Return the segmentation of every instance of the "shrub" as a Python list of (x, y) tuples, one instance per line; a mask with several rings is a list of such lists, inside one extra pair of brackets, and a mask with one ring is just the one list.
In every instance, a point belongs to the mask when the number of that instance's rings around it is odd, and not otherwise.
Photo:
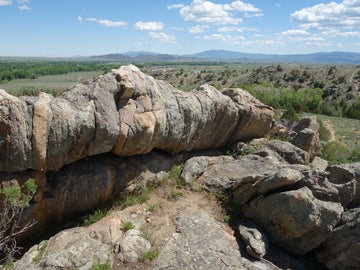
[(18, 253), (21, 248), (17, 246), (16, 237), (23, 233), (35, 224), (36, 222), (33, 220), (25, 224), (20, 223), (24, 209), (29, 207), (29, 203), (35, 194), (37, 187), (34, 179), (29, 179), (24, 183), (22, 187), (15, 185), (10, 187), (6, 187), (1, 190), (0, 197), (1, 206), (0, 209), (0, 264), (11, 262), (15, 254)]
[(343, 145), (340, 143), (336, 141), (332, 141), (324, 145), (324, 146), (320, 151), (320, 157), (321, 157), (327, 160), (331, 164), (339, 164), (348, 162), (349, 156), (350, 158), (350, 153), (348, 149)]

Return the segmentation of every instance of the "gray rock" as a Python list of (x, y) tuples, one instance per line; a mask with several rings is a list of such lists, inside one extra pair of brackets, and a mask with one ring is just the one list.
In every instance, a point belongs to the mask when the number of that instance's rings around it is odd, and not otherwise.
[(305, 151), (299, 148), (288, 142), (285, 142), (277, 140), (273, 140), (268, 143), (268, 147), (272, 150), (276, 152), (287, 161), (292, 164), (308, 164), (310, 160), (310, 154)]
[(343, 208), (340, 204), (331, 202), (326, 202), (316, 199), (312, 194), (310, 189), (303, 187), (302, 189), (272, 194), (265, 197), (261, 195), (249, 203), (243, 206), (242, 210), (245, 216), (253, 220), (264, 228), (270, 240), (271, 241), (284, 247), (291, 252), (296, 254), (303, 255), (317, 247), (330, 236), (334, 228), (340, 219), (343, 212)]
[(269, 247), (269, 242), (265, 234), (265, 233), (260, 230), (253, 224), (247, 223), (249, 224), (240, 224), (238, 228), (239, 228), (239, 233), (242, 240), (246, 246), (246, 250), (248, 254), (256, 258), (261, 259), (265, 256)]
[(128, 231), (127, 231), (124, 236), (121, 240), (119, 244), (120, 248), (120, 251), (118, 257), (121, 261), (126, 262), (136, 262), (145, 254), (151, 249), (151, 245), (150, 242), (141, 236), (141, 232), (138, 230), (132, 229)]
[(343, 164), (342, 166), (345, 168), (347, 168), (353, 171), (355, 175), (357, 183), (356, 186), (356, 192), (355, 197), (351, 203), (350, 203), (349, 207), (360, 207), (360, 162), (356, 162), (358, 163)]
[(318, 132), (316, 132), (309, 128), (305, 128), (297, 133), (296, 135), (291, 141), (292, 144), (309, 153), (310, 157), (309, 156), (310, 160), (308, 161), (312, 162), (318, 153), (320, 149), (320, 141)]
[(261, 178), (258, 180), (239, 185), (233, 193), (233, 198), (236, 203), (241, 206), (250, 200), (261, 194), (266, 194), (285, 187), (289, 187), (294, 185), (303, 178), (303, 175), (299, 172), (289, 168), (281, 168), (283, 169), (278, 169), (279, 171), (272, 175)]
[(348, 211), (343, 214), (341, 222), (331, 235), (322, 245), (322, 249), (316, 253), (316, 257), (319, 261), (323, 263), (327, 268), (332, 270), (343, 269), (360, 269), (360, 262), (359, 258), (360, 250), (360, 208), (356, 208)]
[(211, 270), (230, 269), (248, 269), (253, 270), (280, 269), (270, 263), (265, 261), (252, 262), (241, 256), (236, 240), (233, 236), (225, 232), (215, 220), (207, 214), (202, 212), (191, 212), (180, 215), (176, 219), (177, 233), (175, 233), (161, 252), (156, 261), (154, 270), (165, 269), (207, 269)]
[(355, 198), (356, 194), (357, 184), (356, 178), (353, 170), (344, 166), (338, 165), (332, 165), (327, 168), (327, 170), (329, 173), (329, 180), (332, 184), (335, 188), (336, 187), (339, 193), (340, 201), (342, 205), (346, 206), (350, 204)]
[(310, 117), (306, 117), (301, 119), (292, 130), (298, 133), (298, 132), (307, 128), (308, 128), (316, 132), (318, 132), (320, 128), (320, 124), (317, 121), (317, 120), (316, 116), (312, 116)]
[(313, 161), (312, 161), (310, 165), (314, 168), (317, 169), (325, 170), (328, 166), (329, 165), (328, 161), (319, 157), (315, 157)]
[(181, 174), (181, 178), (187, 183), (190, 183), (199, 177), (206, 169), (208, 165), (208, 157), (202, 156), (198, 157), (194, 157), (190, 159), (185, 162), (184, 167)]
[[(62, 231), (49, 239), (31, 248), (15, 265), (15, 270), (34, 269), (34, 270), (41, 269), (51, 270), (58, 269), (76, 269), (85, 270), (92, 269), (92, 265), (109, 263), (112, 265), (117, 255), (127, 261), (133, 261), (140, 255), (148, 250), (149, 246), (148, 241), (139, 236), (140, 232), (138, 230), (145, 222), (147, 215), (147, 208), (140, 206), (128, 207), (122, 211), (114, 212), (99, 221), (87, 227), (78, 227)], [(127, 221), (132, 222), (135, 226), (135, 230), (129, 231), (123, 236), (122, 224)], [(115, 247), (121, 246), (121, 250), (114, 250), (121, 254), (119, 255), (113, 252)]]

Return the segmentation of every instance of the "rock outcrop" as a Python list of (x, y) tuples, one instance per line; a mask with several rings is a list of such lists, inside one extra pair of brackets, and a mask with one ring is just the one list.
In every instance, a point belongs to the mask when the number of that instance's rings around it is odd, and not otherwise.
[(177, 90), (170, 85), (146, 75), (133, 65), (121, 67), (106, 74), (93, 81), (88, 81), (83, 84), (72, 87), (59, 98), (43, 93), (36, 97), (14, 97), (0, 89), (0, 171), (8, 172), (23, 171), (30, 169), (40, 171), (57, 171), (65, 165), (86, 157), (111, 152), (120, 156), (130, 156), (149, 153), (153, 149), (163, 150), (173, 154), (180, 152), (221, 147), (242, 140), (263, 136), (270, 130), (273, 116), (272, 108), (263, 104), (241, 89), (227, 89), (220, 91), (209, 85), (204, 85), (188, 93)]
[[(141, 73), (139, 69), (131, 65), (114, 70), (92, 81), (73, 87), (59, 98), (42, 93), (37, 97), (14, 97), (0, 89), (0, 178), (2, 186), (23, 184), (29, 177), (36, 179), (38, 190), (31, 205), (26, 211), (24, 220), (35, 218), (38, 224), (27, 232), (35, 236), (35, 231), (43, 230), (49, 223), (60, 221), (66, 216), (87, 211), (122, 194), (127, 194), (144, 189), (150, 183), (157, 183), (166, 178), (174, 164), (185, 163), (181, 176), (186, 183), (201, 186), (203, 190), (228, 196), (241, 213), (236, 215), (239, 239), (228, 233), (213, 217), (202, 211), (185, 211), (177, 216), (172, 237), (167, 238), (158, 258), (152, 263), (153, 269), (281, 269), (268, 261), (272, 245), (278, 245), (295, 255), (315, 254), (316, 258), (330, 269), (359, 269), (359, 248), (360, 164), (329, 165), (315, 156), (319, 149), (318, 125), (313, 117), (303, 120), (290, 132), (276, 131), (290, 138), (289, 142), (260, 138), (270, 131), (273, 124), (273, 111), (241, 89), (226, 89), (219, 91), (206, 84), (188, 93), (180, 92), (168, 84)], [(152, 248), (139, 230), (148, 219), (149, 212), (143, 205), (112, 213), (92, 226), (68, 229), (31, 248), (16, 265), (14, 269), (90, 269), (94, 264), (135, 263)], [(195, 151), (235, 145), (232, 155)], [(124, 233), (121, 225), (130, 220), (136, 227)]]
[[(117, 258), (125, 262), (131, 262), (136, 261), (145, 253), (150, 249), (150, 243), (140, 235), (139, 229), (143, 225), (148, 214), (147, 209), (136, 206), (122, 211), (114, 212), (102, 219), (102, 220), (87, 227), (78, 227), (62, 231), (46, 241), (32, 247), (15, 266), (14, 270), (37, 270), (44, 269), (48, 270), (57, 269), (78, 269), (83, 270), (92, 269), (92, 266), (98, 264), (106, 264), (113, 265)], [(121, 229), (125, 222), (131, 222), (135, 228), (126, 232)]]

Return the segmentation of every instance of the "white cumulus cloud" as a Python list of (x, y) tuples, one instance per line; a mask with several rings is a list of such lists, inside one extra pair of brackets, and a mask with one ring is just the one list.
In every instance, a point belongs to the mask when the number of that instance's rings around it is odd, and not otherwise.
[(203, 0), (194, 0), (189, 6), (185, 6), (180, 9), (179, 12), (182, 18), (186, 21), (194, 21), (200, 23), (212, 24), (219, 25), (235, 25), (241, 23), (244, 19), (234, 16), (239, 12), (260, 12), (261, 10), (255, 7), (251, 4), (245, 3), (241, 1), (235, 1), (230, 4), (217, 4), (209, 1)]
[(23, 4), (27, 3), (28, 5), (29, 1), (30, 0), (17, 0), (17, 3), (22, 4)]
[(280, 35), (287, 36), (299, 36), (299, 35), (303, 36), (310, 35), (310, 33), (304, 30), (298, 29), (293, 29), (285, 31), (284, 31), (280, 33)]
[(100, 25), (102, 26), (111, 27), (123, 27), (127, 25), (127, 23), (126, 22), (118, 21), (113, 21), (105, 19), (89, 18), (83, 18), (80, 16), (79, 15), (77, 19), (81, 22), (85, 21), (96, 22)]
[(164, 24), (161, 22), (144, 22), (139, 21), (133, 25), (136, 30), (155, 31), (160, 31), (164, 28)]
[(360, 29), (360, 0), (344, 0), (340, 3), (333, 2), (327, 3), (321, 3), (314, 6), (305, 8), (297, 11), (290, 15), (292, 21), (300, 24), (303, 29), (311, 29), (320, 30), (336, 28)]
[(176, 37), (172, 35), (169, 35), (165, 33), (161, 32), (149, 32), (148, 35), (149, 35), (151, 39), (158, 40), (165, 43), (176, 43)]
[(222, 34), (211, 34), (213, 35), (208, 35), (203, 37), (204, 41), (205, 40), (222, 41), (223, 42), (235, 44), (237, 41), (241, 40), (245, 40), (245, 37), (241, 36), (234, 36), (227, 34), (226, 35)]
[(0, 0), (0, 6), (3, 6), (12, 5), (12, 0)]
[(226, 26), (224, 27), (218, 28), (217, 31), (220, 32), (242, 32), (247, 31), (260, 32), (259, 29), (254, 28), (242, 27), (230, 26)]
[(19, 5), (18, 9), (23, 10), (31, 10), (31, 6), (30, 8), (29, 6), (25, 4), (20, 6)]
[(169, 10), (174, 9), (179, 9), (185, 6), (182, 4), (173, 4), (175, 5), (171, 5), (167, 6), (168, 11)]
[(206, 30), (205, 29), (211, 28), (207, 25), (197, 25), (192, 27), (191, 27), (188, 29), (189, 33), (193, 34), (197, 34), (202, 33)]

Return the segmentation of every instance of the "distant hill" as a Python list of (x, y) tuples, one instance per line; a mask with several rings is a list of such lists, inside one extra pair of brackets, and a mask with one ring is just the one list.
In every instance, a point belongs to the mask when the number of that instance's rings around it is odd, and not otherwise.
[(360, 53), (344, 52), (322, 52), (310, 54), (279, 55), (273, 54), (265, 54), (245, 53), (233, 51), (221, 50), (210, 50), (186, 56), (191, 57), (216, 60), (229, 60), (236, 61), (240, 60), (257, 61), (264, 61), (297, 62), (308, 62), (331, 63), (360, 63)]
[(245, 61), (250, 62), (300, 62), (323, 63), (345, 63), (360, 64), (360, 53), (346, 52), (323, 52), (308, 54), (281, 55), (271, 54), (242, 53), (241, 52), (222, 50), (207, 50), (199, 53), (188, 55), (180, 55), (159, 54), (151, 52), (141, 51), (131, 51), (120, 54), (117, 53), (104, 55), (94, 56), (90, 57), (93, 59), (113, 61), (130, 62), (156, 62), (197, 61), (226, 61), (241, 62)]
[(122, 55), (130, 56), (131, 57), (135, 57), (141, 55), (159, 55), (159, 53), (150, 52), (144, 51), (130, 51), (122, 53)]

